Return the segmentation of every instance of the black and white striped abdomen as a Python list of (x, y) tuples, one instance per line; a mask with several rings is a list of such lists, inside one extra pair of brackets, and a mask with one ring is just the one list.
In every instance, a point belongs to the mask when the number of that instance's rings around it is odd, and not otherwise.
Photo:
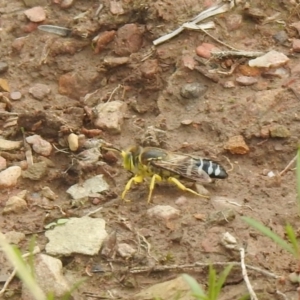
[(212, 178), (217, 178), (224, 179), (228, 177), (228, 175), (225, 169), (219, 164), (211, 160), (207, 159), (201, 159), (201, 158), (197, 160), (196, 165), (197, 166), (199, 171), (203, 170), (205, 172)]

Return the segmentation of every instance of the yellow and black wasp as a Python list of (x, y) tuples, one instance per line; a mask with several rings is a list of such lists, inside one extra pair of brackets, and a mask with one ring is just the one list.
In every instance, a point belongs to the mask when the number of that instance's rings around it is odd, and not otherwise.
[(116, 151), (120, 153), (123, 159), (123, 167), (134, 175), (127, 183), (121, 197), (124, 201), (126, 193), (130, 190), (132, 183), (139, 183), (143, 182), (145, 178), (150, 178), (149, 194), (148, 199), (148, 204), (151, 200), (152, 194), (156, 182), (164, 181), (175, 184), (179, 188), (184, 191), (187, 191), (201, 197), (208, 198), (207, 196), (204, 196), (187, 187), (178, 180), (183, 179), (203, 183), (207, 183), (211, 182), (213, 178), (226, 179), (228, 175), (224, 168), (218, 163), (212, 160), (191, 156), (192, 155), (174, 153), (160, 148), (133, 146), (126, 150), (120, 150), (116, 148), (103, 146), (102, 149)]

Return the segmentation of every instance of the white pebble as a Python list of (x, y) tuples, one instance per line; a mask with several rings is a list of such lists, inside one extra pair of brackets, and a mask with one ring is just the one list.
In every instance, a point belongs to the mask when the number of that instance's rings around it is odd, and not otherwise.
[(33, 135), (26, 138), (27, 143), (32, 144), (32, 147), (35, 152), (44, 156), (48, 156), (50, 155), (52, 150), (52, 146), (48, 141), (44, 140), (41, 136), (37, 135)]
[(74, 134), (75, 133), (71, 133), (70, 135), (69, 133), (68, 140), (68, 144), (71, 151), (77, 151), (79, 146), (79, 139), (78, 135)]

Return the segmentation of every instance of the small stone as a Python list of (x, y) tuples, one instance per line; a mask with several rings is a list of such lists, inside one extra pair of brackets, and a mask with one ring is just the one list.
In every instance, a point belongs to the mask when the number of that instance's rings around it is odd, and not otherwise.
[(210, 192), (202, 185), (198, 183), (196, 183), (195, 186), (198, 194), (205, 196), (209, 196), (210, 194)]
[(41, 192), (42, 196), (43, 196), (49, 199), (49, 200), (53, 200), (53, 201), (57, 199), (58, 197), (48, 186), (44, 186), (46, 187), (43, 187)]
[(38, 83), (29, 89), (29, 93), (36, 99), (38, 100), (42, 100), (50, 94), (51, 90), (47, 85), (43, 84), (40, 84)]
[(152, 218), (153, 217), (166, 221), (177, 218), (180, 216), (180, 210), (179, 210), (167, 205), (157, 205), (147, 210), (147, 213), (148, 217)]
[(24, 212), (26, 209), (27, 211), (27, 202), (23, 199), (17, 196), (11, 196), (6, 203), (4, 208), (2, 214), (19, 213)]
[(68, 144), (71, 151), (77, 151), (79, 146), (79, 139), (78, 135), (74, 134), (75, 133), (71, 133), (70, 135), (69, 133), (68, 140)]
[(125, 64), (127, 64), (129, 61), (129, 57), (116, 57), (110, 56), (112, 57), (106, 56), (103, 61), (104, 65), (108, 67), (114, 67), (119, 66)]
[(21, 92), (17, 91), (13, 91), (15, 92), (11, 92), (10, 95), (10, 99), (14, 101), (20, 100), (22, 97), (22, 96)]
[(129, 56), (130, 54), (138, 52), (142, 46), (143, 42), (143, 34), (142, 32), (136, 24), (126, 24), (118, 29), (114, 45), (114, 51), (117, 55), (122, 56)]
[(175, 200), (175, 204), (179, 206), (182, 206), (188, 203), (186, 202), (188, 201), (186, 197), (185, 196), (181, 196)]
[(114, 15), (120, 15), (124, 14), (124, 10), (122, 6), (122, 2), (118, 2), (114, 0), (110, 0), (110, 12)]
[(241, 27), (241, 26), (243, 19), (242, 15), (238, 14), (230, 14), (226, 19), (226, 26), (229, 31), (233, 31)]
[(182, 61), (182, 65), (187, 68), (191, 70), (194, 70), (195, 66), (196, 66), (196, 62), (193, 57), (193, 56), (187, 53), (183, 55), (181, 61)]
[(229, 233), (227, 232), (222, 235), (221, 244), (226, 248), (231, 250), (232, 249), (236, 248), (237, 244), (237, 242), (236, 238), (232, 235)]
[(118, 244), (118, 246), (117, 251), (120, 256), (127, 259), (131, 257), (136, 253), (136, 249), (133, 248), (129, 245), (125, 243), (122, 243)]
[(282, 45), (282, 43), (283, 45), (286, 41), (287, 43), (288, 37), (287, 33), (283, 30), (281, 31), (280, 31), (273, 35), (273, 39), (278, 43)]
[(243, 86), (249, 86), (254, 84), (258, 82), (257, 78), (246, 76), (240, 76), (236, 78), (236, 82)]
[(248, 153), (250, 149), (249, 148), (245, 142), (243, 136), (239, 135), (238, 136), (234, 136), (230, 138), (229, 139), (225, 144), (224, 147), (225, 150), (229, 150), (232, 154), (244, 154)]
[(39, 180), (46, 176), (47, 172), (48, 171), (46, 162), (42, 161), (43, 162), (38, 162), (28, 166), (28, 169), (24, 171), (22, 171), (22, 177), (25, 178), (32, 180)]
[(291, 134), (288, 128), (283, 125), (278, 124), (274, 124), (270, 126), (269, 127), (270, 134), (272, 138), (287, 138), (291, 136)]
[(0, 74), (5, 73), (8, 69), (8, 64), (5, 62), (0, 62)]
[(255, 77), (260, 75), (261, 74), (261, 70), (259, 68), (255, 67), (251, 67), (247, 65), (240, 65), (238, 68), (238, 69), (241, 73), (242, 75), (246, 76)]
[(0, 172), (0, 189), (11, 187), (16, 185), (17, 183), (18, 178), (21, 176), (21, 168), (18, 166), (11, 166), (5, 170)]
[(106, 130), (112, 134), (116, 134), (121, 132), (121, 125), (123, 124), (123, 120), (124, 116), (127, 106), (125, 102), (120, 101), (116, 100), (118, 101), (113, 101), (106, 103), (102, 103), (98, 105), (94, 108), (97, 113), (97, 117), (94, 121), (94, 125), (99, 128), (102, 129)]
[(282, 53), (278, 52), (274, 50), (271, 50), (271, 51), (262, 56), (259, 57), (251, 60), (248, 62), (249, 66), (253, 67), (264, 68), (269, 68), (273, 67), (273, 68), (281, 66), (286, 64), (289, 60), (289, 58), (285, 55)]
[(46, 15), (44, 10), (41, 6), (38, 6), (31, 8), (25, 11), (24, 13), (29, 20), (33, 22), (41, 22), (45, 20), (46, 19)]
[(293, 283), (295, 283), (299, 284), (300, 282), (300, 274), (296, 272), (292, 272), (294, 273), (290, 273), (288, 276), (289, 280)]
[(269, 138), (270, 134), (269, 126), (263, 126), (260, 131), (260, 135), (261, 137), (266, 139)]
[(60, 226), (56, 226), (54, 229), (46, 231), (45, 235), (49, 240), (49, 241), (45, 248), (47, 253), (51, 255), (63, 255), (68, 256), (72, 254), (77, 253), (88, 255), (97, 255), (101, 247), (103, 242), (107, 236), (107, 233), (105, 229), (105, 220), (98, 218), (91, 218), (86, 216), (81, 218), (70, 218), (68, 222)]
[(11, 46), (14, 51), (14, 52), (18, 52), (19, 53), (22, 49), (24, 45), (25, 41), (25, 38), (27, 37), (18, 37), (20, 38), (16, 38), (12, 43)]
[(33, 150), (37, 153), (44, 156), (48, 156), (50, 155), (52, 151), (52, 144), (42, 138), (41, 136), (37, 135), (31, 135), (33, 136), (26, 137), (26, 142), (32, 145)]
[(95, 53), (97, 54), (102, 52), (102, 51), (114, 38), (116, 34), (116, 31), (112, 30), (113, 31), (105, 31), (100, 33), (93, 41), (96, 39), (96, 44), (94, 52)]
[(212, 49), (216, 49), (217, 47), (215, 45), (207, 43), (202, 43), (201, 45), (196, 48), (196, 54), (201, 57), (206, 58), (207, 58), (207, 59), (211, 57), (211, 53)]
[(300, 52), (300, 39), (293, 39), (292, 42), (292, 50), (295, 52)]
[(206, 215), (201, 213), (197, 213), (193, 215), (195, 219), (202, 221), (205, 221), (206, 219)]
[(13, 141), (2, 139), (0, 137), (0, 150), (5, 151), (17, 150), (21, 148), (22, 144), (22, 142), (20, 141)]
[(223, 85), (223, 87), (229, 89), (230, 88), (234, 88), (235, 86), (235, 85), (234, 81), (230, 80), (229, 81), (225, 81)]
[(5, 232), (5, 237), (7, 242), (11, 244), (18, 245), (21, 241), (25, 240), (25, 234), (21, 232), (14, 231), (10, 231), (6, 233)]
[(187, 120), (182, 120), (180, 123), (183, 125), (187, 126), (192, 124), (193, 122), (193, 120), (189, 119), (185, 119)]
[(197, 82), (193, 82), (195, 83), (189, 83), (184, 85), (181, 89), (180, 93), (182, 97), (189, 99), (194, 98), (198, 98), (204, 95), (206, 92), (208, 88), (208, 87), (204, 85)]
[(103, 175), (101, 174), (102, 175), (97, 175), (91, 178), (90, 178), (83, 183), (81, 184), (76, 184), (70, 187), (66, 192), (71, 195), (72, 198), (76, 200), (81, 198), (88, 197), (91, 195), (96, 195), (104, 191), (109, 190), (109, 186), (105, 180), (103, 179)]
[(223, 226), (234, 220), (236, 216), (236, 212), (234, 210), (230, 209), (226, 209), (226, 210), (212, 212), (209, 216), (209, 221), (208, 219), (209, 224), (214, 225)]
[(154, 78), (157, 73), (158, 73), (159, 69), (159, 67), (158, 60), (154, 59), (147, 60), (141, 64), (140, 69), (141, 72), (144, 77), (149, 79)]
[(0, 78), (0, 91), (9, 92), (10, 90), (8, 82), (6, 79)]
[[(72, 288), (66, 279), (63, 274), (63, 268), (62, 263), (59, 259), (43, 254), (39, 254), (34, 258), (33, 270), (35, 277), (36, 284), (42, 289), (44, 293), (48, 295), (51, 294), (54, 299), (60, 299), (69, 292)], [(30, 293), (27, 288), (23, 284), (22, 293), (22, 299), (34, 299), (30, 295)]]
[(65, 9), (69, 8), (73, 5), (74, 1), (75, 0), (62, 0), (60, 3), (60, 7)]
[(6, 169), (7, 167), (7, 163), (6, 159), (1, 156), (0, 157), (0, 171)]

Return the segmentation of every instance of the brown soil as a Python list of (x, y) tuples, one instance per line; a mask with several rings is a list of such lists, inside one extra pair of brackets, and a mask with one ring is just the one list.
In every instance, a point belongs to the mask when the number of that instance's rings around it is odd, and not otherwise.
[[(20, 179), (16, 188), (1, 191), (1, 211), (8, 197), (26, 188), (32, 196), (28, 211), (20, 215), (13, 214), (0, 217), (0, 226), (3, 232), (14, 230), (26, 233), (27, 240), (20, 245), (22, 251), (27, 251), (30, 238), (35, 234), (38, 245), (43, 249), (47, 241), (42, 231), (44, 225), (56, 219), (64, 217), (58, 209), (47, 210), (44, 205), (35, 205), (34, 196), (46, 184), (59, 196), (55, 203), (70, 216), (82, 216), (102, 205), (102, 210), (95, 215), (106, 220), (108, 233), (117, 230), (118, 242), (126, 242), (136, 247), (137, 235), (123, 225), (120, 219), (128, 220), (135, 229), (143, 232), (151, 246), (151, 255), (158, 260), (153, 260), (144, 249), (137, 257), (128, 261), (118, 258), (112, 261), (115, 270), (127, 267), (144, 267), (152, 264), (179, 265), (199, 262), (239, 261), (238, 253), (227, 251), (220, 243), (220, 236), (228, 230), (247, 249), (246, 263), (285, 277), (297, 269), (296, 261), (272, 241), (250, 228), (242, 221), (241, 216), (253, 217), (284, 237), (284, 226), (288, 221), (297, 230), (300, 222), (296, 206), (296, 182), (294, 170), (289, 170), (281, 176), (269, 177), (265, 175), (267, 171), (281, 172), (296, 154), (299, 132), (300, 104), (294, 92), (283, 86), (287, 79), (258, 76), (258, 84), (251, 86), (238, 86), (228, 90), (222, 86), (225, 81), (234, 80), (239, 74), (239, 68), (231, 76), (219, 75), (219, 82), (215, 83), (198, 72), (183, 66), (182, 58), (185, 53), (194, 56), (196, 47), (203, 42), (213, 43), (222, 49), (227, 50), (202, 32), (185, 31), (158, 47), (147, 60), (156, 60), (158, 68), (148, 79), (141, 74), (145, 56), (150, 52), (151, 41), (181, 24), (204, 9), (203, 1), (197, 1), (197, 5), (191, 1), (156, 1), (147, 8), (143, 1), (122, 1), (127, 14), (112, 17), (109, 11), (109, 1), (105, 1), (100, 21), (95, 25), (89, 14), (80, 24), (91, 31), (91, 37), (84, 39), (77, 36), (66, 38), (36, 30), (25, 34), (24, 27), (28, 22), (23, 13), (25, 8), (21, 2), (0, 0), (1, 14), (1, 37), (0, 58), (9, 64), (9, 71), (0, 76), (8, 81), (11, 91), (20, 91), (24, 97), (19, 101), (12, 102), (11, 112), (26, 113), (32, 118), (38, 111), (63, 116), (67, 128), (79, 133), (82, 127), (93, 129), (93, 124), (87, 116), (77, 121), (73, 114), (77, 109), (85, 106), (81, 97), (59, 95), (59, 77), (68, 72), (77, 72), (80, 85), (87, 94), (99, 89), (96, 101), (108, 101), (110, 93), (121, 83), (122, 87), (113, 96), (113, 100), (121, 99), (129, 105), (120, 134), (113, 134), (103, 131), (101, 138), (120, 148), (125, 148), (133, 144), (145, 142), (145, 133), (150, 125), (166, 132), (157, 141), (159, 146), (170, 151), (187, 153), (220, 161), (227, 170), (231, 169), (228, 179), (218, 181), (206, 186), (212, 196), (210, 201), (183, 192), (175, 187), (162, 184), (155, 189), (151, 205), (147, 205), (148, 186), (144, 184), (132, 188), (129, 195), (131, 202), (125, 203), (120, 200), (120, 195), (130, 175), (121, 167), (121, 163), (108, 164), (114, 180), (107, 178), (112, 190), (98, 202), (93, 199), (74, 209), (66, 192), (70, 185), (78, 181), (78, 177), (72, 174), (62, 175), (71, 162), (70, 156), (64, 153), (55, 153), (49, 157), (55, 166), (46, 178), (38, 182)], [(226, 20), (231, 13), (243, 14), (241, 9), (214, 17), (218, 29), (209, 32), (227, 44), (239, 49), (266, 51), (273, 48), (290, 56), (289, 68), (298, 64), (298, 55), (290, 52), (290, 46), (276, 44), (272, 36), (282, 29), (286, 29), (290, 39), (298, 35), (289, 25), (298, 20), (298, 8), (285, 1), (257, 1), (250, 5), (259, 8), (268, 16), (280, 11), (280, 18), (287, 24), (273, 22), (262, 24), (251, 18), (244, 18), (239, 28), (232, 31), (227, 31)], [(183, 271), (151, 272), (134, 276), (116, 271), (112, 272), (107, 260), (99, 255), (92, 257), (74, 256), (62, 259), (66, 273), (73, 276), (75, 282), (84, 276), (88, 278), (78, 289), (79, 299), (95, 299), (86, 294), (102, 296), (109, 290), (127, 300), (143, 288), (173, 278)], [(143, 28), (143, 45), (139, 52), (133, 54), (129, 65), (107, 68), (103, 71), (104, 57), (113, 55), (114, 46), (111, 42), (98, 54), (94, 54), (91, 44), (92, 38), (101, 31), (117, 30), (126, 23), (139, 23)], [(46, 7), (47, 23), (68, 27), (77, 26), (72, 19), (83, 12), (97, 9), (98, 1), (77, 1), (67, 11), (52, 3)], [(260, 299), (283, 299), (275, 293), (277, 288), (292, 299), (296, 299), (296, 287), (287, 281), (282, 285), (262, 274), (250, 271), (250, 279)], [(183, 195), (188, 200), (180, 207), (181, 217), (165, 223), (148, 218), (146, 214), (148, 208), (158, 204), (176, 206), (175, 201)], [(233, 271), (226, 284), (223, 299), (237, 299), (248, 292), (239, 268)], [(209, 87), (204, 96), (196, 99), (185, 99), (179, 96), (181, 87), (190, 82), (199, 82)], [(229, 137), (242, 135), (250, 149), (249, 153), (242, 155), (231, 154), (223, 148)], [(291, 136), (286, 138), (261, 137), (261, 127), (279, 123), (289, 129)], [(43, 83), (51, 87), (52, 93), (50, 97), (41, 101), (32, 98), (28, 91), (35, 83)], [(58, 143), (60, 124), (57, 129), (40, 127), (36, 132), (52, 143)], [(207, 267), (200, 270), (183, 270), (193, 275), (204, 287), (207, 280)], [(215, 213), (226, 209), (234, 210), (235, 218), (230, 220), (216, 218)], [(19, 127), (9, 133), (3, 129), (8, 139), (20, 140), (22, 136)], [(91, 277), (86, 276), (85, 269), (99, 264), (105, 273), (93, 273)], [(104, 170), (85, 170), (82, 180)], [(223, 61), (211, 61), (207, 68), (220, 67)], [(25, 37), (23, 46), (20, 50), (16, 45), (19, 37)], [(20, 287), (16, 279), (9, 288), (16, 290)], [(231, 202), (224, 205), (217, 202), (222, 197)], [(262, 97), (266, 91), (272, 91), (270, 98)], [(183, 120), (192, 120), (190, 125), (181, 125)], [(2, 116), (0, 124), (5, 125), (7, 118)], [(186, 7), (183, 12), (178, 9), (184, 2)], [(26, 136), (31, 133), (27, 125)], [(24, 117), (22, 125), (29, 121)], [(9, 299), (20, 299), (18, 295)]]

